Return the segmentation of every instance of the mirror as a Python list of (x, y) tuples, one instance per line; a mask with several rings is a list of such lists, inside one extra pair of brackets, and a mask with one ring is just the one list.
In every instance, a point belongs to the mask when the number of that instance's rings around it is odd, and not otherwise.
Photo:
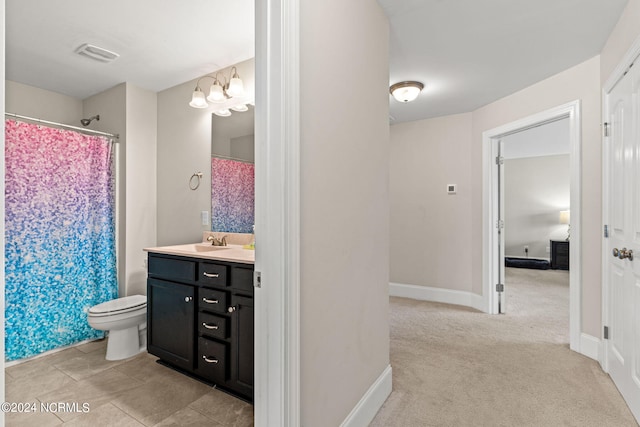
[(254, 158), (254, 109), (253, 105), (248, 105), (249, 110), (244, 112), (234, 112), (230, 117), (220, 117), (213, 114), (211, 124), (211, 231), (241, 233), (252, 233), (254, 221), (254, 191), (255, 187)]

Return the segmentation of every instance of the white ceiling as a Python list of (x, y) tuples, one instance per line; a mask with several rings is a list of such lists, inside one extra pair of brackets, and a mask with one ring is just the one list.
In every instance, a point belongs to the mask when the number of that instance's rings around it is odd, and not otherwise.
[[(254, 57), (254, 0), (186, 0), (178, 1), (134, 0), (6, 0), (6, 79), (15, 81), (83, 99), (126, 81), (148, 90), (160, 91), (211, 72)], [(90, 43), (118, 53), (120, 57), (110, 64), (101, 63), (76, 54), (74, 50), (83, 43)]]
[[(193, 0), (183, 1), (129, 0), (6, 0), (6, 75), (7, 79), (83, 99), (125, 81), (150, 90), (160, 91), (254, 56), (254, 0)], [(405, 79), (425, 82), (426, 88), (416, 101), (401, 105), (390, 98), (390, 115), (398, 122), (471, 111), (588, 59), (599, 53), (628, 0), (379, 0), (390, 20), (390, 84)], [(90, 43), (120, 53), (120, 58), (109, 64), (98, 63), (72, 52), (82, 43)]]

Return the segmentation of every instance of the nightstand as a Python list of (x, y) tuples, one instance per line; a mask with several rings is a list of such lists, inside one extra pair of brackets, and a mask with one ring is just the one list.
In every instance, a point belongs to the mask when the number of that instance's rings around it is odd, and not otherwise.
[(569, 270), (569, 241), (550, 240), (551, 262), (551, 269)]

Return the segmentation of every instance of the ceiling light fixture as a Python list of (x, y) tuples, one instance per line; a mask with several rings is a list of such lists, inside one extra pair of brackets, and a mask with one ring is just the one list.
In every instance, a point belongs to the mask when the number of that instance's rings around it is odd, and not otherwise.
[[(244, 95), (244, 87), (243, 83), (238, 74), (235, 66), (231, 68), (228, 80), (221, 72), (217, 72), (214, 76), (207, 75), (198, 79), (196, 86), (192, 95), (192, 99), (189, 105), (194, 108), (208, 108), (208, 102), (214, 103), (222, 103), (234, 97), (240, 97)], [(209, 89), (209, 93), (205, 98), (205, 95), (200, 87), (200, 81), (205, 78), (209, 78), (214, 80)], [(231, 114), (226, 107), (219, 111), (221, 116), (227, 116)], [(247, 111), (240, 108), (234, 111)]]
[(412, 101), (417, 98), (417, 97), (424, 87), (423, 83), (415, 81), (404, 81), (402, 82), (396, 83), (391, 86), (389, 92), (397, 101), (402, 102), (408, 102)]

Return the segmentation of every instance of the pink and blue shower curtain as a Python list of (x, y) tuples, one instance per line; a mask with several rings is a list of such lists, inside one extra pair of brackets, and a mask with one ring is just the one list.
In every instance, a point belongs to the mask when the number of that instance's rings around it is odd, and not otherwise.
[(254, 164), (241, 161), (212, 157), (212, 182), (211, 189), (212, 211), (211, 215), (212, 231), (243, 233), (252, 233), (255, 220), (254, 214), (255, 196), (255, 179)]
[(27, 358), (52, 349), (103, 336), (103, 332), (92, 329), (86, 320), (89, 307), (117, 297), (114, 202), (113, 143), (106, 138), (6, 119), (5, 178), (6, 183), (5, 196), (5, 360), (13, 360)]

